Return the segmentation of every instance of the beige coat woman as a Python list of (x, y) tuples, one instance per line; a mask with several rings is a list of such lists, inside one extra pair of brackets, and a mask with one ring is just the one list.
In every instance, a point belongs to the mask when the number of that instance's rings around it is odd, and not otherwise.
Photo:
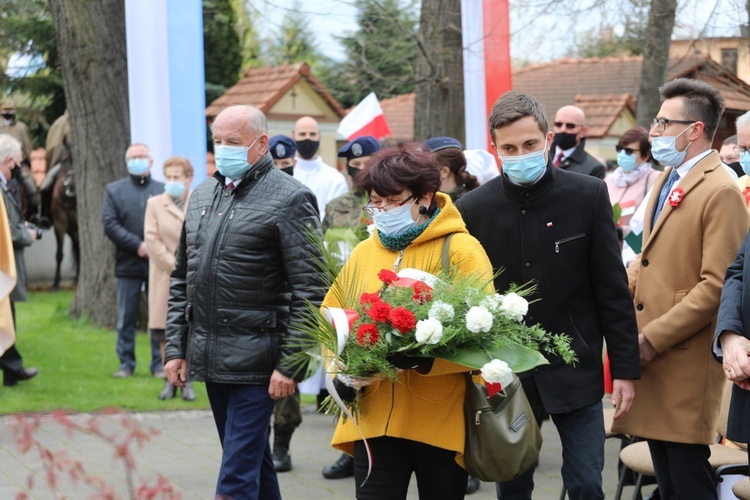
[(186, 196), (182, 210), (178, 208), (174, 201), (167, 193), (148, 199), (146, 211), (144, 231), (146, 243), (149, 255), (149, 315), (148, 328), (153, 329), (165, 329), (170, 282), (170, 276), (175, 260), (175, 251), (178, 244), (190, 193)]
[(612, 425), (614, 432), (679, 443), (710, 444), (714, 438), (725, 378), (720, 364), (713, 359), (711, 347), (725, 271), (735, 257), (748, 228), (748, 213), (736, 185), (722, 168), (718, 154), (714, 151), (694, 165), (677, 186), (683, 190), (681, 201), (675, 206), (665, 203), (655, 226), (651, 228), (651, 215), (671, 169), (666, 170), (656, 182), (647, 206), (643, 237), (644, 244), (641, 253), (628, 269), (629, 284), (633, 294), (639, 330), (659, 354), (642, 370), (642, 378), (635, 384), (635, 398), (631, 410)]

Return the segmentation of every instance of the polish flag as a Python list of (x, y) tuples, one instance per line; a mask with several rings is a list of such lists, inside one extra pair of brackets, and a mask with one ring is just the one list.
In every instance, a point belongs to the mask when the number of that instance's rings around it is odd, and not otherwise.
[(391, 131), (385, 119), (382, 109), (375, 93), (371, 92), (354, 108), (342, 119), (337, 131), (340, 135), (345, 136), (348, 140), (352, 140), (358, 137), (369, 135), (374, 137), (379, 140), (392, 135)]

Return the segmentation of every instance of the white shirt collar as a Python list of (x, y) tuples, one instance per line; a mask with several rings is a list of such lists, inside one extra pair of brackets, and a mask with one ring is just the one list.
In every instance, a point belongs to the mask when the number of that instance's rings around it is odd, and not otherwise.
[(697, 155), (691, 159), (685, 162), (676, 169), (677, 172), (682, 180), (692, 168), (694, 166), (701, 160), (710, 154), (713, 150), (709, 149)]
[(557, 158), (561, 152), (563, 155), (563, 159), (566, 159), (570, 157), (570, 156), (575, 150), (578, 146), (578, 144), (575, 144), (577, 145), (573, 147), (565, 150), (561, 150), (560, 146), (556, 146), (556, 148), (555, 155), (553, 159)]

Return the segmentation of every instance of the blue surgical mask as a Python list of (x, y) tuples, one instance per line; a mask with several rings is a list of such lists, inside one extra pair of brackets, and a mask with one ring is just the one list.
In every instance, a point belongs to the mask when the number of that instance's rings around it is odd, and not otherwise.
[(393, 208), (386, 211), (378, 211), (373, 214), (373, 220), (375, 227), (379, 233), (388, 236), (398, 236), (404, 233), (411, 228), (416, 226), (416, 222), (412, 219), (411, 210), (411, 206), (416, 202), (416, 198), (411, 204)]
[(692, 142), (689, 142), (687, 147), (681, 152), (677, 150), (675, 144), (677, 138), (690, 128), (689, 126), (676, 136), (658, 136), (652, 137), (652, 148), (651, 152), (653, 157), (663, 165), (667, 166), (676, 167), (680, 166), (683, 162), (685, 158), (687, 150)]
[(170, 181), (165, 183), (164, 189), (167, 194), (174, 199), (178, 199), (185, 193), (186, 189), (184, 182), (176, 181)]
[(745, 152), (740, 155), (740, 164), (742, 168), (742, 169), (746, 175), (750, 175), (750, 152)]
[(136, 176), (140, 176), (148, 172), (149, 168), (149, 159), (145, 158), (132, 158), (127, 163), (127, 169), (129, 173)]
[(511, 180), (519, 184), (528, 184), (534, 182), (543, 174), (546, 169), (547, 164), (546, 159), (546, 148), (535, 152), (524, 155), (516, 156), (499, 156), (502, 162), (502, 172)]
[(628, 154), (623, 148), (617, 155), (617, 163), (620, 168), (625, 172), (629, 172), (633, 170), (638, 166), (636, 159), (635, 154)]
[(247, 162), (247, 152), (257, 142), (257, 138), (249, 147), (239, 146), (233, 146), (219, 145), (215, 146), (215, 161), (217, 169), (222, 176), (232, 179), (239, 179), (243, 177), (246, 172), (253, 166)]

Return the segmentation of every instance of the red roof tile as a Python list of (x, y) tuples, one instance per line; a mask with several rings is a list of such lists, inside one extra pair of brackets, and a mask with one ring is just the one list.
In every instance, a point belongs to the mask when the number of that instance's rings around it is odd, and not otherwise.
[(625, 109), (629, 109), (635, 115), (635, 107), (629, 93), (624, 94), (611, 94), (603, 96), (597, 95), (589, 95), (579, 94), (575, 96), (575, 105), (584, 111), (586, 118), (586, 124), (589, 128), (585, 136), (591, 138), (600, 138), (605, 136), (616, 120)]
[(322, 84), (312, 74), (308, 65), (303, 62), (294, 64), (285, 64), (275, 67), (251, 68), (246, 70), (242, 79), (209, 105), (206, 109), (206, 117), (212, 118), (225, 108), (233, 105), (250, 104), (267, 114), (272, 107), (301, 79), (306, 80), (311, 86), (339, 117), (344, 117), (344, 112), (340, 104)]
[(395, 140), (399, 142), (410, 142), (414, 140), (414, 120), (415, 114), (414, 110), (415, 96), (415, 92), (381, 100), (380, 102), (384, 115)]

